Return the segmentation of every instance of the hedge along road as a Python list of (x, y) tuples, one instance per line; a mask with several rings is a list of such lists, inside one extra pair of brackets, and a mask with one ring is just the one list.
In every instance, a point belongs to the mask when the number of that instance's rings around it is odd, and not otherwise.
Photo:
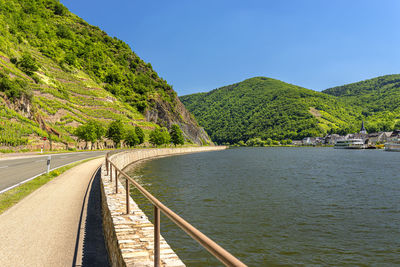
[(47, 160), (49, 155), (51, 158), (50, 169), (54, 169), (74, 162), (98, 156), (104, 155), (109, 151), (90, 151), (86, 152), (81, 152), (67, 153), (38, 156), (34, 156), (27, 158), (5, 159), (0, 161), (0, 194), (28, 180), (46, 172), (47, 168)]

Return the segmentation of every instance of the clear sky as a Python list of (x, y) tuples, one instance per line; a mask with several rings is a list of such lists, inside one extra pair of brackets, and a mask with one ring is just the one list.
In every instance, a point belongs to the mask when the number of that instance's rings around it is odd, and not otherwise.
[(255, 76), (266, 76), (319, 91), (330, 87), (358, 81), (386, 74), (400, 73), (400, 0), (394, 0), (233, 0), (89, 0), (61, 0), (71, 11), (92, 24), (98, 26), (110, 35), (125, 41), (144, 60), (151, 63), (154, 69), (181, 95), (207, 91)]

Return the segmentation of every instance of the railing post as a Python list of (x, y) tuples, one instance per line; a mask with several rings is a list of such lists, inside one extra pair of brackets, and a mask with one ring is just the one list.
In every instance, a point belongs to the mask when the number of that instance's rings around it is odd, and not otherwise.
[(110, 182), (112, 182), (112, 165), (110, 162)]
[(105, 163), (106, 167), (107, 175), (109, 175), (109, 168), (108, 163), (108, 159), (107, 154), (105, 158)]
[(156, 206), (154, 204), (154, 265), (155, 267), (159, 267), (161, 266), (160, 251), (160, 209)]
[(129, 214), (130, 212), (130, 203), (129, 199), (130, 201), (129, 194), (130, 190), (128, 189), (130, 189), (129, 185), (129, 181), (127, 177), (126, 179), (126, 213)]
[(116, 184), (115, 182), (116, 189), (115, 187), (115, 193), (118, 194), (118, 178), (117, 174), (118, 176), (117, 169), (118, 168), (114, 167), (115, 171), (115, 180)]

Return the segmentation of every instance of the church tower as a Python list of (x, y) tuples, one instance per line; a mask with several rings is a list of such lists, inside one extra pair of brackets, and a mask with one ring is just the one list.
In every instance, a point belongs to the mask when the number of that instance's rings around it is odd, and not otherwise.
[(362, 119), (362, 122), (361, 129), (359, 133), (362, 134), (367, 134), (367, 132), (364, 126), (364, 122)]

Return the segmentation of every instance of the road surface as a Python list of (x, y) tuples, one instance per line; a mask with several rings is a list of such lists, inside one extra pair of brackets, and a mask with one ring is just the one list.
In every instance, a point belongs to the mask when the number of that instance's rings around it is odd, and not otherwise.
[[(0, 161), (0, 193), (5, 190), (19, 183), (43, 173), (47, 171), (47, 159), (49, 155), (45, 155), (41, 156), (32, 156), (28, 158), (5, 159)], [(52, 169), (74, 162), (81, 160), (100, 156), (105, 154), (109, 151), (89, 151), (87, 152), (77, 152), (71, 153), (55, 154), (51, 155), (51, 160), (50, 169)]]

